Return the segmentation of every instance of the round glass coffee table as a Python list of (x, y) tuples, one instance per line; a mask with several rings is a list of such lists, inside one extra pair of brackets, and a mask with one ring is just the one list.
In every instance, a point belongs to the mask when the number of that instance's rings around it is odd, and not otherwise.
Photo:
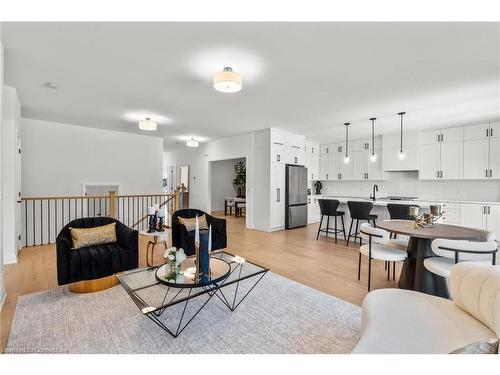
[(206, 286), (219, 283), (227, 278), (231, 271), (231, 266), (226, 260), (217, 258), (210, 258), (210, 273), (207, 275), (202, 275), (196, 279), (195, 274), (195, 256), (190, 256), (181, 263), (181, 273), (176, 276), (175, 280), (171, 279), (167, 279), (169, 272), (169, 265), (165, 264), (157, 268), (155, 275), (157, 281), (162, 284), (170, 287), (179, 288), (193, 288)]

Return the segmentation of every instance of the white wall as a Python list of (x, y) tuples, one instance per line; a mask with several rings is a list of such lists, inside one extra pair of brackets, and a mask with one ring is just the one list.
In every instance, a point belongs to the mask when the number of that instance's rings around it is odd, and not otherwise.
[[(4, 286), (3, 263), (3, 240), (2, 231), (2, 220), (3, 212), (1, 198), (0, 201), (0, 310), (2, 306), (5, 296)], [(3, 87), (3, 45), (1, 39), (1, 33), (2, 25), (0, 22), (0, 87)], [(0, 90), (0, 124), (1, 126), (2, 112), (2, 90)], [(3, 183), (0, 172), (0, 198), (3, 194)], [(1, 155), (2, 151), (1, 146), (1, 142), (2, 138), (0, 133), (0, 166), (2, 160)]]
[(21, 233), (21, 223), (19, 197), (21, 190), (21, 178), (20, 180), (21, 168), (20, 155), (18, 151), (20, 147), (19, 141), (21, 122), (21, 107), (16, 89), (11, 87), (4, 86), (2, 90), (2, 155), (1, 170), (3, 185), (3, 222), (2, 226), (3, 232), (3, 260), (4, 264), (15, 263), (17, 260), (18, 247), (19, 242), (18, 237)]
[(200, 144), (199, 148), (193, 148), (183, 147), (179, 149), (171, 151), (166, 151), (164, 155), (164, 165), (169, 166), (176, 165), (178, 169), (182, 165), (190, 165), (190, 183), (189, 188), (190, 198), (190, 207), (194, 208), (198, 208), (207, 212), (211, 212), (211, 200), (210, 187), (211, 187), (209, 162), (211, 161), (241, 158), (246, 158), (247, 174), (247, 181), (246, 190), (247, 203), (246, 224), (247, 228), (253, 228), (253, 204), (254, 200), (253, 193), (253, 133), (245, 133)]
[(246, 162), (246, 159), (233, 159), (211, 162), (211, 211), (220, 211), (224, 210), (224, 198), (227, 197), (235, 196), (236, 193), (232, 182), (236, 175), (235, 170), (235, 164), (241, 161)]
[(120, 194), (149, 193), (158, 193), (162, 191), (163, 162), (163, 138), (125, 133), (23, 118), (21, 135), (23, 152), (22, 175), (22, 196), (67, 195), (81, 195), (83, 183), (111, 183), (120, 185)]
[(418, 172), (389, 172), (385, 174), (386, 181), (322, 181), (323, 187), (322, 194), (327, 195), (362, 196), (369, 197), (372, 191), (372, 188), (375, 183), (379, 186), (379, 191), (376, 196), (382, 197), (388, 195), (392, 195), (415, 196), (419, 198), (433, 200), (433, 199), (454, 200), (469, 200), (490, 202), (495, 201), (500, 201), (500, 182), (497, 180), (486, 180), (476, 181), (472, 180), (448, 181), (438, 181), (418, 180)]

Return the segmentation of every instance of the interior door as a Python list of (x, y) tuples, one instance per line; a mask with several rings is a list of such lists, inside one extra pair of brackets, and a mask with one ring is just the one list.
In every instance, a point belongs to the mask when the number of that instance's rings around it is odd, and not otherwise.
[(431, 143), (427, 144), (423, 144), (420, 146), (419, 161), (419, 171), (418, 178), (424, 180), (435, 180), (439, 178), (438, 173), (440, 169), (440, 150), (441, 146), (440, 143)]
[(442, 179), (463, 179), (463, 142), (443, 142), (441, 145), (441, 163)]
[(463, 179), (486, 179), (486, 172), (489, 167), (489, 138), (484, 139), (468, 140), (464, 141), (463, 158), (464, 162), (463, 169)]

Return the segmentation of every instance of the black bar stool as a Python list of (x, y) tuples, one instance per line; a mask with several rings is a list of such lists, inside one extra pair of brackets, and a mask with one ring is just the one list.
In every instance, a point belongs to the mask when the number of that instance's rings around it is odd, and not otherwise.
[[(404, 204), (400, 204), (390, 203), (386, 205), (390, 216), (390, 219), (395, 220), (413, 220), (410, 216), (410, 207), (419, 207), (420, 206), (411, 204), (410, 205)], [(391, 234), (391, 239), (392, 237), (396, 238), (396, 234)]]
[[(348, 201), (347, 203), (349, 210), (351, 218), (351, 222), (349, 232), (347, 239), (347, 246), (349, 246), (350, 237), (354, 237), (356, 243), (359, 234), (358, 229), (360, 220), (364, 220), (368, 222), (368, 223), (372, 222), (374, 227), (376, 227), (375, 219), (379, 216), (370, 214), (370, 212), (373, 206), (373, 202), (357, 201)], [(356, 220), (355, 232), (351, 235), (354, 220)]]
[[(318, 240), (320, 232), (325, 232), (327, 237), (329, 233), (333, 233), (335, 237), (335, 243), (337, 243), (337, 234), (343, 231), (344, 238), (345, 240), (346, 235), (343, 217), (346, 213), (342, 211), (336, 211), (340, 203), (338, 200), (326, 199), (318, 199), (321, 215), (321, 219), (318, 230), (316, 239)], [(329, 228), (329, 220), (330, 216), (335, 216), (335, 224), (334, 228)], [(321, 228), (324, 216), (327, 216), (327, 223), (326, 228), (322, 229)], [(342, 230), (338, 229), (337, 222), (337, 217), (340, 216), (342, 224)]]

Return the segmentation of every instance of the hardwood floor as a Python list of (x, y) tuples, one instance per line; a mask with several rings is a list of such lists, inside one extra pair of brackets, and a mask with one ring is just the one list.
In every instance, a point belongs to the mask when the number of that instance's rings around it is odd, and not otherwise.
[[(267, 267), (273, 272), (360, 306), (367, 291), (367, 260), (363, 257), (362, 264), (361, 281), (357, 281), (358, 247), (352, 244), (347, 248), (341, 239), (335, 246), (333, 238), (320, 237), (316, 242), (317, 224), (292, 230), (269, 233), (245, 229), (244, 218), (231, 216), (225, 216), (221, 212), (214, 215), (227, 218), (228, 251), (234, 253), (254, 262)], [(21, 295), (57, 287), (55, 259), (55, 244), (24, 248), (20, 251), (18, 264), (5, 266), (5, 284), (7, 295), (0, 316), (0, 352), (5, 348), (16, 306), (17, 298)], [(372, 276), (372, 288), (397, 287), (397, 281), (388, 281), (383, 262), (373, 261)], [(145, 252), (147, 239), (141, 238), (139, 247), (140, 255), (140, 266), (145, 266)], [(159, 247), (155, 254), (155, 264), (162, 262), (161, 255), (162, 251)], [(400, 265), (395, 273), (399, 275)]]

